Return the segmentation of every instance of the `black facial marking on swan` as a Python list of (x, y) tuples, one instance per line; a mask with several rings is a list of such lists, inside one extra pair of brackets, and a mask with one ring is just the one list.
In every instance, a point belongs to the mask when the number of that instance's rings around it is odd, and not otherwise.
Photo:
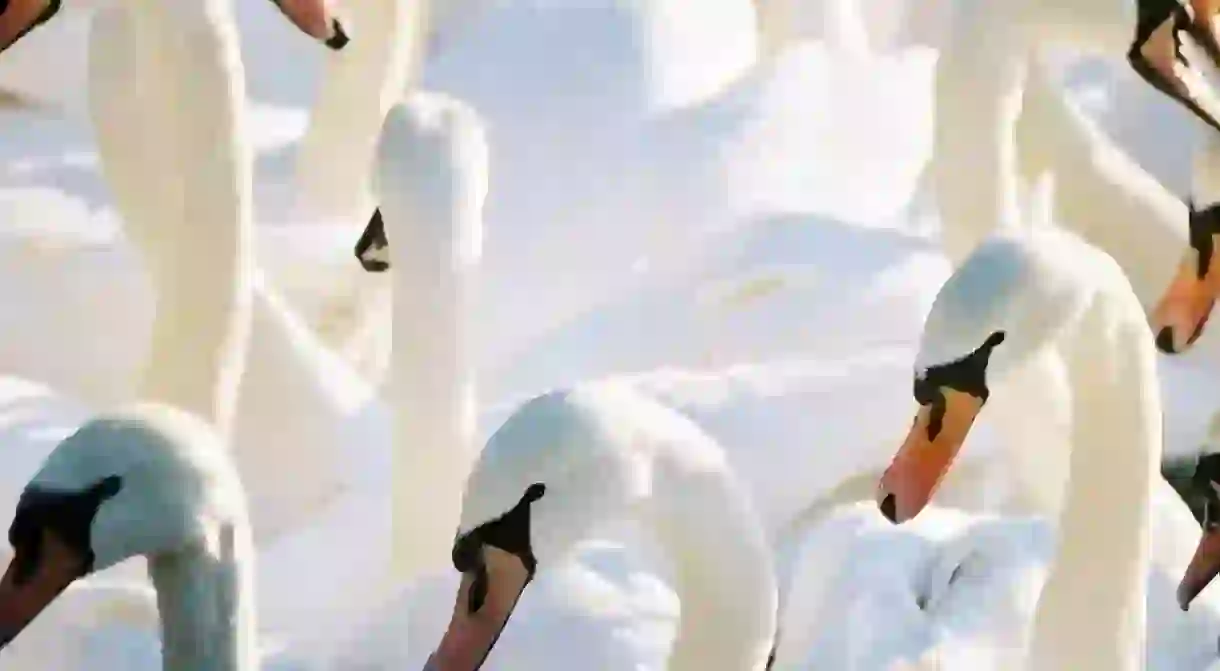
[(1202, 525), (1205, 529), (1212, 530), (1220, 528), (1220, 454), (1209, 454), (1200, 458), (1192, 480), (1192, 488), (1196, 496), (1202, 497), (1203, 503)]
[(1171, 327), (1166, 326), (1159, 331), (1155, 339), (1155, 344), (1158, 350), (1166, 354), (1174, 354), (1176, 350), (1173, 338), (1173, 331)]
[(982, 345), (966, 356), (951, 362), (928, 367), (923, 374), (915, 379), (913, 393), (916, 401), (921, 405), (931, 407), (927, 432), (929, 440), (935, 440), (941, 431), (945, 407), (943, 389), (948, 388), (969, 394), (986, 403), (990, 393), (986, 380), (986, 370), (992, 350), (1006, 339), (1005, 331), (996, 331), (990, 335)]
[(897, 524), (896, 513), (896, 502), (895, 495), (891, 493), (884, 498), (880, 506), (881, 512), (886, 519), (892, 523)]
[(780, 638), (780, 631), (777, 627), (775, 634), (772, 647), (771, 647), (765, 669), (765, 671), (770, 671), (774, 664)]
[(332, 19), (331, 26), (333, 35), (324, 42), (325, 46), (335, 51), (342, 50), (351, 40), (337, 19)]
[(379, 257), (388, 249), (388, 241), (385, 234), (383, 217), (378, 207), (374, 212), (356, 244), (354, 249), (355, 255), (363, 268), (369, 272), (384, 272), (390, 268), (389, 261)]
[(529, 486), (517, 504), (508, 512), (475, 528), (456, 539), (452, 552), (452, 564), (460, 573), (474, 573), (474, 579), (468, 597), (468, 612), (477, 612), (485, 601), (488, 585), (488, 577), (482, 551), (483, 545), (490, 545), (518, 557), (527, 571), (527, 582), (532, 579), (537, 567), (530, 536), (530, 505), (544, 496), (547, 487), (539, 482)]
[(1206, 276), (1212, 257), (1215, 252), (1212, 235), (1220, 234), (1220, 203), (1213, 204), (1201, 210), (1196, 210), (1193, 203), (1188, 203), (1189, 211), (1189, 244), (1197, 253), (1197, 261), (1196, 274), (1198, 279), (1202, 279)]
[(34, 575), (41, 560), (43, 530), (50, 530), (84, 561), (82, 575), (92, 571), (94, 558), (90, 538), (90, 532), (93, 521), (101, 505), (121, 491), (122, 481), (121, 476), (111, 475), (101, 479), (84, 490), (71, 492), (45, 489), (34, 486), (27, 487), (20, 497), (8, 535), (10, 543), (14, 549), (14, 581), (20, 585)]

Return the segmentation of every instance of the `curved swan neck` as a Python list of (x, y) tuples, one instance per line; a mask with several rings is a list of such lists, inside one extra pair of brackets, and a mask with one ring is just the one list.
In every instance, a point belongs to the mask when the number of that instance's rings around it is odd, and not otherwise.
[(1132, 287), (1144, 305), (1151, 307), (1160, 299), (1172, 279), (1188, 246), (1187, 211), (1183, 203), (1114, 143), (1078, 106), (1068, 100), (1062, 88), (1052, 80), (1043, 63), (1031, 67), (1016, 133), (1025, 178), (1048, 169), (1073, 178), (1056, 181), (1057, 222), (1112, 256), (1129, 276)]
[[(1036, 612), (1028, 668), (1048, 671), (1090, 668), (1135, 671), (1144, 667), (1146, 576), (1150, 553), (1150, 497), (1161, 454), (1161, 411), (1154, 357), (1142, 318), (1130, 319), (1116, 325), (1111, 318), (1116, 305), (1095, 304), (1084, 317), (1081, 332), (1066, 348), (1074, 391), (1070, 478), (1059, 522), (1059, 545)], [(1123, 306), (1129, 314), (1139, 315), (1138, 306)]]
[(680, 600), (681, 616), (667, 668), (672, 671), (764, 671), (775, 638), (777, 591), (771, 554), (745, 492), (724, 473), (715, 471), (693, 472), (658, 462), (650, 515), (656, 536), (672, 563), (676, 591)]
[(229, 432), (244, 361), (244, 344), (249, 330), (251, 257), (251, 154), (245, 138), (243, 98), (245, 83), (231, 7), (219, 0), (186, 7), (182, 4), (143, 2), (130, 9), (141, 87), (148, 87), (145, 102), (156, 107), (137, 119), (111, 120), (108, 125), (154, 120), (155, 138), (141, 140), (140, 146), (156, 145), (141, 169), (162, 175), (144, 188), (172, 190), (172, 200), (164, 195), (152, 196), (176, 204), (155, 222), (137, 220), (129, 227), (147, 262), (157, 290), (157, 316), (141, 395), (177, 406), (211, 420), (223, 434)]
[(162, 625), (163, 667), (166, 671), (254, 671), (258, 668), (255, 617), (252, 597), (253, 555), (248, 531), (227, 526), (219, 533), (214, 547), (197, 546), (149, 559), (149, 572), (156, 590)]
[(320, 88), (310, 114), (309, 125), (300, 147), (296, 167), (297, 212), (310, 219), (349, 221), (365, 220), (373, 210), (370, 192), (370, 177), (376, 145), (387, 112), (401, 97), (411, 75), (413, 61), (418, 61), (418, 44), (425, 27), (429, 2), (409, 2), (405, 0), (372, 0), (348, 4), (348, 9), (359, 36), (341, 51), (328, 56)]

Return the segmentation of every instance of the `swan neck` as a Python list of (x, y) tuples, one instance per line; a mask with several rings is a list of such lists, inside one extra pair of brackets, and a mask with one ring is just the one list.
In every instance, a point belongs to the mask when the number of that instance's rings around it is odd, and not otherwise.
[(482, 220), (481, 205), (470, 191), (469, 175), (451, 167), (449, 177), (444, 170), (420, 171), (406, 194), (383, 177), (380, 198), (393, 267), (392, 326), (388, 394), (395, 410), (393, 429), (393, 574), (403, 581), (423, 571), (444, 569), (449, 563), (453, 531), (459, 524), (463, 485), (473, 462), (477, 426), (474, 373), (470, 361), (472, 335), (469, 323), (481, 248)]
[(657, 467), (663, 470), (654, 486), (652, 518), (655, 535), (672, 564), (675, 590), (680, 600), (681, 615), (667, 667), (671, 671), (764, 671), (774, 640), (776, 627), (777, 589), (770, 550), (745, 491), (721, 471), (684, 472), (677, 468), (668, 473), (662, 464)]
[(360, 39), (350, 42), (342, 52), (327, 59), (318, 94), (311, 109), (308, 126), (299, 148), (294, 189), (298, 199), (294, 206), (299, 215), (311, 220), (357, 221), (366, 220), (373, 210), (374, 199), (371, 193), (371, 171), (377, 142), (387, 110), (400, 99), (414, 69), (418, 69), (415, 58), (429, 3), (390, 0), (386, 2), (353, 3), (347, 8), (348, 16), (360, 32)]
[(130, 232), (142, 253), (157, 292), (157, 314), (141, 396), (186, 409), (211, 421), (223, 433), (228, 434), (236, 402), (250, 320), (251, 228), (251, 154), (244, 126), (244, 74), (230, 5), (219, 1), (188, 7), (172, 3), (141, 2), (131, 13), (141, 71), (140, 84), (149, 91), (145, 99), (156, 108), (135, 123), (155, 119), (156, 161), (141, 166), (144, 171), (162, 176), (147, 189), (167, 189), (171, 193), (147, 196), (172, 205), (154, 221), (145, 221)]
[(1106, 668), (1135, 671), (1144, 667), (1146, 576), (1150, 555), (1150, 498), (1161, 455), (1161, 408), (1154, 356), (1139, 308), (1131, 296), (1131, 305), (1125, 306), (1132, 319), (1114, 320), (1114, 305), (1095, 305), (1085, 316), (1080, 335), (1065, 348), (1074, 394), (1072, 440), (1069, 477), (1059, 524), (1059, 545), (1036, 612), (1029, 668), (1048, 669)]
[(250, 536), (230, 526), (221, 530), (213, 547), (200, 545), (150, 558), (149, 572), (157, 593), (163, 648), (163, 670), (172, 671), (257, 671), (256, 624), (252, 596), (252, 557)]

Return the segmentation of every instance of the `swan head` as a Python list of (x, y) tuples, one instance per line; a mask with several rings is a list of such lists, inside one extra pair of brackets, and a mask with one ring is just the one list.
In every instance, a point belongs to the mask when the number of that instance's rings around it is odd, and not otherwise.
[(157, 557), (192, 547), (210, 547), (219, 542), (223, 527), (245, 521), (244, 499), (234, 470), (213, 430), (203, 421), (176, 410), (159, 406), (144, 405), (94, 418), (55, 447), (22, 493), (7, 535), (14, 552), (0, 583), (0, 649), (14, 638), (76, 580), (135, 556)]
[(1066, 259), (1063, 255), (1077, 253), (1082, 244), (1033, 244), (1033, 240), (999, 237), (982, 244), (940, 289), (926, 321), (915, 368), (913, 395), (919, 407), (913, 424), (897, 454), (881, 478), (877, 499), (882, 512), (891, 522), (900, 523), (917, 515), (929, 502), (955, 459), (996, 383), (1049, 343), (1088, 306), (1090, 296), (1081, 290), (1077, 273), (1087, 273), (1088, 257)]
[(1220, 291), (1220, 257), (1217, 253), (1217, 239), (1220, 234), (1220, 206), (1198, 211), (1191, 207), (1189, 223), (1189, 247), (1171, 283), (1154, 309), (1151, 320), (1157, 348), (1167, 354), (1181, 353), (1189, 349), (1203, 333)]
[[(525, 403), (489, 440), (467, 482), (460, 525), (453, 549), (453, 566), (463, 575), (450, 624), (426, 668), (432, 671), (475, 671), (480, 668), (512, 616), (516, 604), (540, 566), (552, 565), (563, 558), (594, 528), (627, 509), (642, 492), (641, 465), (619, 448), (612, 417), (587, 405), (580, 391), (552, 392)], [(632, 400), (625, 396), (622, 403), (629, 408)]]

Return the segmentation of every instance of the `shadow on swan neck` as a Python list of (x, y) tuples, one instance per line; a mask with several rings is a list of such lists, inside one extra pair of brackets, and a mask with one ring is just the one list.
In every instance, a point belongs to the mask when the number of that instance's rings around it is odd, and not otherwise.
[(775, 640), (777, 613), (777, 590), (771, 552), (744, 489), (726, 473), (718, 470), (692, 471), (661, 459), (657, 463), (648, 515), (656, 537), (672, 566), (674, 587), (680, 601), (681, 615), (667, 667), (671, 671), (763, 671)]
[(1098, 296), (1065, 346), (1074, 396), (1070, 474), (1059, 524), (1059, 543), (1035, 616), (1028, 668), (1043, 670), (1098, 668), (1129, 671), (1145, 668), (1146, 579), (1149, 561), (1150, 498), (1161, 455), (1161, 404), (1151, 341), (1134, 296)]
[(224, 526), (215, 539), (215, 547), (197, 546), (149, 558), (149, 573), (156, 590), (162, 626), (163, 669), (175, 671), (257, 671), (258, 665), (255, 614), (253, 600), (253, 552), (248, 530)]

